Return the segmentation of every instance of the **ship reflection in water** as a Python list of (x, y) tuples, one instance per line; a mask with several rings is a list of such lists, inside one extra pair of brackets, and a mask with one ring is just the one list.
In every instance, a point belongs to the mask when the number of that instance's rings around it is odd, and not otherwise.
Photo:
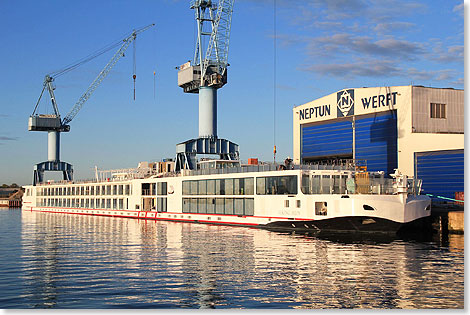
[(446, 245), (437, 240), (429, 241), (392, 240), (384, 241), (351, 241), (311, 236), (279, 233), (256, 229), (185, 223), (161, 222), (119, 218), (23, 212), (21, 220), (21, 258), (17, 265), (21, 291), (18, 297), (3, 304), (3, 308), (285, 308), (464, 308), (464, 266), (463, 235), (450, 236)]

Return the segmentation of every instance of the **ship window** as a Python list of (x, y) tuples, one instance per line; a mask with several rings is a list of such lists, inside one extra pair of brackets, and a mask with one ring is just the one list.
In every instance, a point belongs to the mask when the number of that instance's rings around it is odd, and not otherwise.
[(312, 176), (311, 189), (311, 193), (314, 194), (320, 194), (321, 192), (321, 176), (319, 175), (314, 175)]
[(327, 214), (327, 202), (315, 202), (315, 215), (319, 215), (326, 216)]
[(210, 195), (215, 195), (215, 180), (208, 180), (207, 183), (207, 194)]
[(198, 213), (198, 199), (194, 198), (191, 198), (191, 202), (190, 211), (194, 213)]
[(234, 181), (234, 195), (243, 195), (244, 193), (244, 179), (242, 178), (235, 178)]
[(90, 208), (95, 208), (95, 199), (90, 199)]
[(234, 198), (234, 214), (239, 215), (243, 215), (244, 213), (244, 200), (240, 198), (236, 198), (235, 200)]
[(121, 210), (124, 208), (124, 203), (123, 199), (119, 199), (118, 209)]
[(80, 200), (80, 207), (83, 208), (84, 208), (84, 200), (82, 197)]
[(117, 209), (117, 199), (113, 199), (113, 209)]
[[(106, 199), (106, 207), (107, 209), (111, 209), (111, 199)], [(110, 187), (109, 185), (108, 187)]]
[(190, 191), (191, 185), (189, 181), (183, 181), (182, 185), (183, 187), (182, 189), (183, 195), (189, 195), (190, 193)]
[(163, 198), (159, 197), (161, 198), (157, 198), (157, 211), (162, 212), (167, 212), (167, 198)]
[(310, 183), (310, 176), (308, 175), (302, 175), (301, 186), (301, 192), (304, 194), (309, 194), (311, 193), (310, 188), (311, 190)]
[(224, 198), (217, 198), (216, 201), (216, 213), (219, 214), (224, 214)]
[(207, 193), (207, 181), (205, 180), (201, 180), (197, 181), (198, 183), (198, 194), (201, 195), (206, 195)]
[(147, 196), (151, 194), (150, 189), (150, 183), (142, 183), (141, 185), (142, 189), (142, 193), (141, 194), (145, 196)]
[(95, 195), (95, 193), (94, 188), (96, 187), (92, 186), (90, 188), (90, 195)]
[(248, 195), (253, 195), (254, 193), (254, 178), (246, 178), (243, 180), (245, 180), (244, 184), (245, 188), (245, 194)]
[(281, 176), (263, 177), (257, 178), (257, 194), (262, 195), (266, 194), (271, 195), (294, 194), (297, 194), (297, 175), (290, 175), (288, 176)]
[(250, 216), (254, 215), (254, 199), (252, 198), (246, 198), (244, 203), (245, 207), (245, 215), (250, 215)]
[(118, 193), (119, 195), (123, 195), (123, 189), (124, 191), (123, 186), (124, 185), (119, 185), (118, 188)]
[(301, 200), (298, 200), (296, 201), (297, 207), (298, 208), (302, 207), (301, 206)]
[(285, 205), (284, 205), (287, 209), (289, 206), (289, 200), (285, 200)]
[(205, 213), (211, 213), (209, 214), (215, 213), (215, 198), (208, 198), (207, 201), (207, 212)]
[(130, 193), (130, 185), (128, 184), (126, 185), (125, 186), (125, 195), (129, 195)]
[(225, 183), (224, 179), (217, 179), (215, 183), (216, 189), (216, 195), (224, 195), (225, 193), (225, 188), (224, 190), (225, 184)]
[(161, 182), (157, 183), (157, 194), (160, 195), (167, 195), (167, 182)]
[(71, 200), (69, 199), (67, 199), (67, 204), (65, 205), (69, 208), (71, 206), (70, 202), (71, 204)]
[(266, 193), (266, 188), (265, 184), (266, 180), (264, 177), (261, 177), (256, 179), (256, 190), (258, 195), (265, 195)]
[(90, 195), (90, 186), (86, 186), (85, 189), (85, 195)]
[(228, 195), (233, 195), (234, 193), (234, 186), (233, 179), (225, 179), (225, 194)]
[(322, 178), (322, 193), (325, 194), (329, 194), (331, 193), (330, 188), (330, 175), (323, 175)]
[(190, 194), (193, 195), (198, 195), (198, 182), (196, 181), (191, 181), (190, 184), (191, 182)]
[(344, 185), (341, 185), (341, 176), (339, 175), (334, 175), (332, 176), (333, 184), (333, 193), (336, 194), (340, 194), (344, 193)]
[(111, 195), (111, 185), (107, 185), (106, 188), (106, 193), (107, 195)]
[(117, 195), (117, 185), (113, 185), (112, 188), (112, 193), (113, 195)]
[(89, 208), (90, 205), (88, 197), (85, 201), (85, 208)]
[(183, 212), (188, 213), (190, 212), (190, 202), (189, 198), (183, 198), (182, 202), (183, 204)]
[(231, 198), (226, 198), (225, 201), (225, 214), (234, 214), (233, 207), (233, 200), (235, 199)]

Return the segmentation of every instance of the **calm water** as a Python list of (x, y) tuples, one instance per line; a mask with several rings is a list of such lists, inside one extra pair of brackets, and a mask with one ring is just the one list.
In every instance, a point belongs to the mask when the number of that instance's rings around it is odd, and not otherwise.
[(429, 241), (393, 240), (339, 240), (279, 233), (256, 229), (183, 223), (161, 222), (130, 219), (54, 214), (22, 213), (18, 210), (0, 210), (0, 308), (464, 308), (464, 236), (451, 236), (444, 242), (438, 238)]

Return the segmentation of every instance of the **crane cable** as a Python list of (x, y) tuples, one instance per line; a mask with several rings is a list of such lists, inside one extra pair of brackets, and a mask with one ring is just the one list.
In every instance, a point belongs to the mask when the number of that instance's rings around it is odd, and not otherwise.
[(88, 62), (98, 57), (112, 49), (113, 49), (121, 45), (122, 45), (122, 39), (118, 41), (113, 43), (103, 48), (98, 50), (91, 54), (69, 65), (62, 69), (49, 73), (49, 74), (52, 78), (56, 78), (71, 71)]
[(135, 93), (136, 74), (136, 38), (134, 38), (133, 45), (133, 71), (134, 95), (134, 102), (136, 98)]
[(274, 165), (276, 162), (276, 152), (277, 154), (276, 145), (276, 35), (277, 37), (276, 30), (276, 0), (274, 0), (273, 24), (274, 31), (273, 42), (273, 96), (273, 137), (274, 147), (273, 151), (274, 161)]

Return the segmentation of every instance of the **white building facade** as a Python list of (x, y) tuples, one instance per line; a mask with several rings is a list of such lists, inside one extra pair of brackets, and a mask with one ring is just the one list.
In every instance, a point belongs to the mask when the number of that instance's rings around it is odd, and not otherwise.
[(423, 192), (453, 198), (456, 192), (463, 192), (464, 166), (464, 90), (411, 86), (403, 86), (345, 89), (293, 108), (293, 157), (296, 164), (335, 159), (353, 159), (364, 161), (369, 171), (384, 171), (389, 175), (396, 168), (407, 175), (423, 179)]

